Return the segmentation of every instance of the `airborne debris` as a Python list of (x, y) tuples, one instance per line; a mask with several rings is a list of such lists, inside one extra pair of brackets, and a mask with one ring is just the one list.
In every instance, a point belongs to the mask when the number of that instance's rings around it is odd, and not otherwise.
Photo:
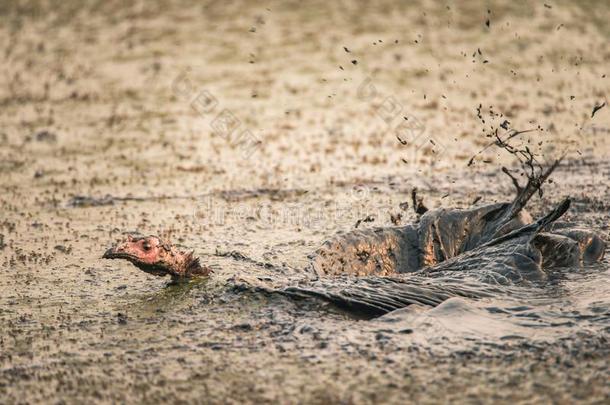
[(366, 222), (374, 222), (375, 220), (375, 218), (371, 215), (369, 215), (363, 219), (361, 219), (357, 220), (356, 225), (355, 223), (355, 228), (358, 228), (361, 223)]
[(603, 103), (599, 105), (595, 105), (592, 112), (591, 117), (592, 119), (594, 116), (597, 112), (598, 111), (603, 108), (606, 104), (604, 101)]
[(418, 215), (422, 215), (428, 211), (429, 210), (423, 203), (423, 197), (418, 197), (417, 194), (417, 188), (413, 188), (411, 193), (413, 208), (416, 214)]
[(37, 132), (35, 136), (36, 141), (40, 142), (53, 143), (57, 142), (57, 135), (47, 130), (43, 130), (38, 132)]

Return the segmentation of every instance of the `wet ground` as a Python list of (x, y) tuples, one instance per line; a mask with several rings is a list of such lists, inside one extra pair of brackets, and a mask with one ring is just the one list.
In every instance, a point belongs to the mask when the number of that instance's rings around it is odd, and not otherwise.
[[(337, 232), (359, 227), (386, 226), (415, 220), (412, 208), (400, 208), (416, 186), (429, 207), (462, 207), (511, 199), (513, 187), (499, 167), (515, 164), (512, 156), (488, 145), (488, 133), (508, 120), (512, 129), (537, 129), (516, 139), (549, 160), (568, 152), (541, 199), (532, 200), (530, 211), (538, 215), (568, 194), (575, 200), (567, 218), (608, 234), (610, 190), (610, 113), (606, 103), (610, 87), (609, 6), (595, 2), (374, 2), (185, 2), (175, 1), (137, 2), (130, 7), (114, 2), (0, 2), (0, 213), (0, 403), (95, 401), (345, 403), (466, 401), (605, 402), (609, 400), (610, 262), (588, 268), (559, 270), (545, 288), (524, 292), (521, 296), (475, 301), (453, 299), (431, 311), (415, 308), (371, 321), (359, 320), (320, 303), (234, 292), (225, 281), (240, 274), (281, 280), (299, 278), (309, 253)], [(159, 234), (192, 250), (216, 271), (210, 279), (174, 286), (121, 262), (100, 260), (102, 252), (126, 233)], [(270, 270), (226, 253), (232, 251), (275, 266)]]

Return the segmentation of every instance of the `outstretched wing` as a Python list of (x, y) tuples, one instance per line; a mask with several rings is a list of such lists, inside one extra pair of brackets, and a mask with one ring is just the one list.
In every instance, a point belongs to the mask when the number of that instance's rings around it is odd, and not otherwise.
[(438, 283), (434, 284), (430, 283), (431, 279), (415, 276), (399, 278), (379, 277), (344, 277), (321, 279), (304, 286), (283, 288), (273, 291), (290, 297), (303, 298), (311, 297), (318, 298), (331, 303), (341, 308), (360, 315), (374, 317), (414, 304), (430, 306), (436, 306), (449, 298), (458, 296), (472, 298), (480, 298), (493, 295), (494, 288), (480, 288), (467, 284), (455, 285)]
[(569, 208), (570, 200), (566, 199), (548, 215), (531, 224), (492, 240), (468, 252), (432, 267), (410, 275), (402, 275), (395, 277), (351, 277), (347, 276), (322, 278), (312, 281), (306, 281), (297, 286), (274, 288), (259, 284), (253, 289), (298, 298), (313, 297), (318, 298), (360, 315), (375, 317), (414, 304), (435, 306), (452, 297), (482, 298), (507, 293), (502, 284), (510, 284), (521, 279), (534, 279), (540, 275), (542, 259), (530, 242), (545, 227), (560, 217)]

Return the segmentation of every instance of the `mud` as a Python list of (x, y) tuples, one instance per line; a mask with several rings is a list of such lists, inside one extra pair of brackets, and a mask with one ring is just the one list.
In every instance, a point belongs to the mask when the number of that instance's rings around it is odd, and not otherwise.
[[(597, 229), (607, 237), (610, 194), (609, 108), (601, 107), (610, 91), (608, 5), (597, 2), (399, 2), (207, 2), (165, 1), (133, 3), (24, 1), (0, 3), (0, 189), (0, 403), (160, 402), (279, 402), (284, 403), (481, 401), (604, 402), (608, 400), (610, 263), (558, 271), (542, 292), (485, 300), (451, 299), (433, 310), (413, 307), (371, 321), (356, 319), (335, 308), (307, 300), (296, 301), (228, 290), (226, 280), (240, 274), (272, 280), (300, 274), (306, 266), (309, 254), (339, 231), (413, 222), (411, 190), (416, 187), (429, 209), (505, 201), (514, 188), (500, 166), (515, 169), (513, 156), (489, 145), (491, 132), (509, 120), (511, 128), (536, 129), (517, 138), (548, 159), (569, 153), (540, 198), (534, 198), (528, 210), (537, 217), (568, 194), (574, 200), (566, 219)], [(179, 285), (143, 274), (128, 264), (100, 260), (103, 251), (126, 233), (159, 234), (194, 252), (215, 271), (210, 279)]]

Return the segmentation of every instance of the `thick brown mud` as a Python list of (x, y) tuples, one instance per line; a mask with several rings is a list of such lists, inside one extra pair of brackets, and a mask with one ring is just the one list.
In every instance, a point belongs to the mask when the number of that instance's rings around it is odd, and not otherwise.
[[(528, 210), (539, 216), (567, 195), (574, 200), (566, 218), (607, 235), (610, 206), (610, 108), (603, 105), (610, 91), (609, 6), (598, 2), (351, 2), (192, 2), (163, 0), (125, 5), (113, 2), (0, 2), (0, 332), (0, 403), (169, 402), (389, 403), (455, 401), (605, 402), (609, 396), (610, 263), (558, 271), (546, 287), (487, 300), (452, 299), (432, 310), (414, 307), (369, 322), (317, 302), (233, 291), (226, 283), (235, 274), (277, 281), (297, 279), (305, 270), (309, 254), (337, 232), (414, 221), (410, 190), (416, 187), (428, 207), (461, 207), (510, 200), (515, 191), (501, 167), (515, 168), (513, 156), (491, 146), (488, 135), (509, 120), (511, 128), (536, 130), (516, 139), (549, 160), (568, 152), (541, 198), (534, 197)], [(156, 234), (194, 251), (215, 273), (208, 279), (168, 287), (168, 280), (146, 275), (127, 263), (101, 260), (104, 250), (127, 233)]]

